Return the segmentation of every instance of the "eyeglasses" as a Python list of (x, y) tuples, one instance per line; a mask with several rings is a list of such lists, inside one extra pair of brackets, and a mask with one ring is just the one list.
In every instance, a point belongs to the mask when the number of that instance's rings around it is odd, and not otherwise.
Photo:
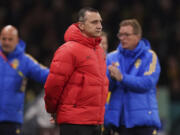
[(133, 33), (118, 33), (117, 36), (119, 38), (124, 37), (128, 37), (132, 35), (136, 35)]

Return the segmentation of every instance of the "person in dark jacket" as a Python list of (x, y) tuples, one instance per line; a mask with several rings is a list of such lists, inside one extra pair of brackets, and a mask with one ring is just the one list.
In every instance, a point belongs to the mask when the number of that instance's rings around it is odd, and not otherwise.
[(84, 8), (79, 11), (79, 22), (71, 25), (66, 31), (64, 37), (66, 42), (56, 51), (50, 67), (50, 73), (45, 84), (45, 101), (47, 112), (56, 115), (56, 121), (60, 126), (60, 135), (101, 135), (101, 126), (104, 121), (104, 116), (105, 106), (108, 89), (108, 80), (106, 76), (106, 71), (105, 54), (99, 44), (101, 42), (100, 35), (101, 37), (102, 26), (101, 24), (102, 20), (100, 15), (98, 11), (92, 8)]
[(107, 63), (108, 69), (107, 73), (110, 83), (109, 88), (111, 92), (111, 95), (109, 103), (107, 106), (105, 114), (105, 125), (106, 129), (109, 127), (115, 131), (118, 131), (120, 135), (156, 135), (157, 133), (156, 129), (160, 128), (161, 126), (158, 110), (158, 106), (156, 98), (156, 88), (160, 73), (160, 65), (156, 53), (151, 49), (150, 44), (148, 40), (142, 38), (142, 31), (141, 27), (139, 23), (136, 19), (129, 19), (121, 21), (118, 36), (120, 43), (115, 51), (108, 54), (107, 57)]
[(49, 72), (49, 69), (41, 65), (34, 59), (30, 55), (25, 53), (25, 44), (20, 38), (19, 40), (18, 31), (15, 27), (11, 25), (6, 25), (2, 30), (0, 34), (0, 134), (3, 135), (20, 135), (21, 133), (21, 128), (23, 121), (24, 100), (25, 92), (25, 87), (27, 79), (28, 78), (30, 78), (38, 82), (43, 83), (44, 83), (46, 79)]

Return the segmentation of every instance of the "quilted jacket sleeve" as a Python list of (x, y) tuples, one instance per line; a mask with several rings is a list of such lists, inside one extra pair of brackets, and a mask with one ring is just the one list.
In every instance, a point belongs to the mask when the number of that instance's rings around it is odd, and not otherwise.
[(160, 74), (160, 66), (157, 55), (152, 51), (149, 53), (151, 54), (149, 58), (145, 58), (146, 60), (149, 59), (148, 60), (147, 64), (143, 67), (143, 75), (139, 76), (136, 76), (128, 74), (123, 74), (123, 78), (122, 82), (128, 89), (129, 87), (129, 90), (136, 92), (141, 92), (139, 93), (143, 92), (142, 93), (152, 89), (153, 88), (155, 88), (159, 78)]
[(46, 81), (45, 86), (45, 96), (44, 98), (47, 112), (51, 113), (55, 113), (57, 109), (58, 104), (60, 101), (60, 99), (63, 89), (72, 73), (74, 69), (74, 62), (72, 53), (70, 53), (69, 49), (66, 45), (65, 47), (60, 47), (56, 52), (52, 61), (50, 68), (50, 72)]
[(32, 79), (36, 81), (36, 82), (45, 83), (46, 80), (49, 73), (49, 69), (46, 67), (42, 65), (30, 55), (28, 54), (26, 54), (27, 62), (27, 66), (25, 66), (29, 69), (28, 70), (27, 76)]

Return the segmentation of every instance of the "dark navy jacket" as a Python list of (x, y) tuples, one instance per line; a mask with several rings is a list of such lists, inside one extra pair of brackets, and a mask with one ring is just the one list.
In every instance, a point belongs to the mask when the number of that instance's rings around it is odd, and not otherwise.
[(132, 51), (123, 49), (120, 43), (116, 51), (112, 52), (107, 55), (107, 66), (111, 65), (114, 62), (123, 75), (123, 81), (119, 82), (110, 78), (109, 71), (106, 71), (110, 81), (110, 87), (111, 95), (109, 104), (107, 106), (105, 114), (105, 125), (113, 125), (117, 127), (124, 124), (127, 128), (131, 128), (135, 126), (153, 126), (158, 128), (161, 126), (158, 111), (158, 106), (156, 98), (156, 86), (159, 78), (160, 72), (160, 66), (157, 55), (150, 48), (150, 44), (146, 39), (141, 39), (136, 48)]
[[(25, 93), (24, 94), (25, 82), (26, 78), (30, 78), (38, 82), (43, 83), (44, 83), (46, 79), (49, 72), (49, 69), (46, 68), (37, 63), (32, 57), (24, 52), (25, 50), (25, 43), (21, 40), (20, 40), (14, 51), (7, 56), (8, 61), (5, 61), (0, 55), (0, 122), (5, 121), (21, 123), (23, 122), (24, 97)], [(0, 44), (0, 51), (2, 51), (1, 46)], [(12, 66), (9, 65), (11, 64)]]

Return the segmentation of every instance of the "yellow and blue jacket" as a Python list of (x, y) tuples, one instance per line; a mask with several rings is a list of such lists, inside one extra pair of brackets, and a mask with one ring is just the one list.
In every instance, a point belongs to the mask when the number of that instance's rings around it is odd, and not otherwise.
[(126, 50), (122, 48), (120, 43), (116, 51), (112, 52), (107, 55), (107, 66), (112, 65), (110, 64), (115, 63), (117, 67), (123, 75), (123, 81), (119, 82), (115, 80), (110, 77), (109, 71), (106, 72), (110, 82), (109, 89), (111, 92), (111, 96), (109, 102), (106, 107), (105, 118), (105, 126), (112, 125), (118, 127), (122, 125), (128, 128), (131, 128), (137, 126), (151, 126), (155, 127), (160, 128), (161, 126), (160, 120), (158, 112), (158, 106), (156, 96), (156, 87), (160, 74), (160, 65), (156, 54), (150, 47), (150, 43), (145, 39), (141, 39), (137, 46), (134, 50)]
[(24, 98), (25, 94), (25, 92), (26, 78), (30, 78), (38, 82), (43, 83), (45, 82), (49, 72), (49, 69), (42, 66), (34, 59), (29, 55), (25, 53), (25, 43), (21, 40), (19, 40), (19, 42), (16, 47), (14, 51), (3, 58), (1, 44), (0, 47), (0, 53), (1, 51), (0, 60), (0, 122), (5, 121), (21, 123), (23, 122)]

